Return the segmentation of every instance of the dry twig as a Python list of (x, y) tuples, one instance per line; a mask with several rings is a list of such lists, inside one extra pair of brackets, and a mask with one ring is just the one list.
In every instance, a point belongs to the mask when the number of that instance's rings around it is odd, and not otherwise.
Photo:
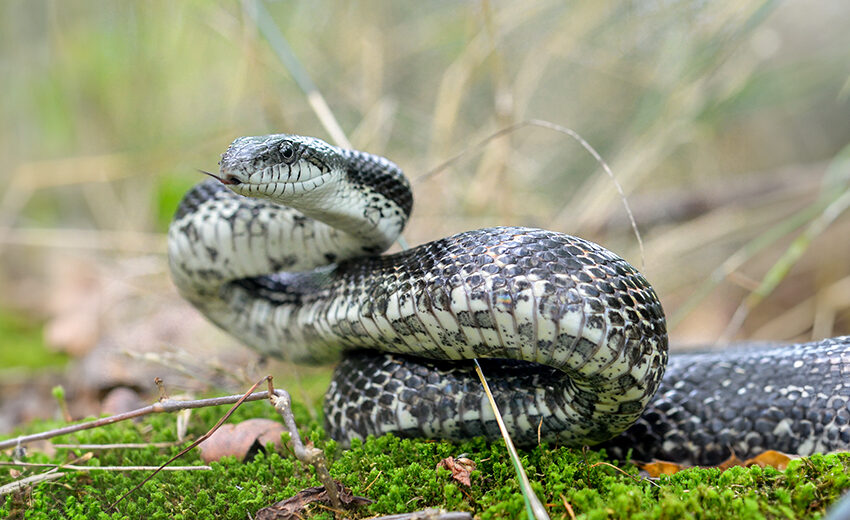
[(429, 508), (417, 512), (397, 514), (370, 518), (369, 520), (472, 520), (472, 515), (467, 512), (449, 512), (439, 509)]
[(264, 391), (253, 393), (247, 396), (241, 395), (235, 395), (213, 398), (183, 401), (170, 399), (128, 412), (38, 433), (0, 441), (0, 450), (28, 444), (35, 441), (42, 440), (103, 426), (156, 413), (171, 413), (186, 409), (190, 409), (231, 404), (238, 402), (244, 397), (244, 402), (255, 401), (268, 398), (268, 393)]
[(333, 508), (340, 509), (341, 505), (338, 489), (328, 470), (327, 462), (323, 451), (310, 445), (305, 446), (302, 441), (291, 410), (291, 396), (284, 390), (274, 389), (271, 378), (268, 379), (269, 389), (268, 394), (275, 409), (282, 417), (286, 426), (289, 431), (295, 455), (302, 463), (313, 465), (316, 471), (316, 475), (327, 491)]
[(43, 463), (28, 463), (17, 461), (7, 462), (9, 461), (1, 461), (0, 466), (34, 467), (57, 468), (86, 472), (91, 471), (113, 471), (117, 472), (124, 471), (150, 471), (158, 469), (164, 471), (183, 471), (212, 470), (212, 466), (172, 466), (159, 468), (159, 466), (84, 466), (68, 464), (66, 465)]

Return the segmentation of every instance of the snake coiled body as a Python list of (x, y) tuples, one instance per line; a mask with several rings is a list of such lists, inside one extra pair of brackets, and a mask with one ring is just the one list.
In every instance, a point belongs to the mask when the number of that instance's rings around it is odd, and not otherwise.
[[(662, 384), (667, 358), (667, 337), (663, 310), (649, 282), (625, 260), (589, 241), (556, 232), (525, 228), (491, 228), (462, 233), (392, 255), (382, 255), (402, 230), (413, 208), (410, 187), (398, 166), (379, 156), (336, 148), (314, 138), (281, 134), (237, 139), (222, 157), (219, 179), (197, 185), (182, 201), (169, 232), (169, 258), (173, 278), (182, 295), (224, 330), (261, 352), (301, 363), (340, 362), (325, 400), (327, 431), (340, 441), (392, 432), (398, 435), (458, 439), (481, 435), (497, 439), (499, 428), (469, 360), (479, 358), (512, 436), (519, 445), (543, 440), (577, 446), (604, 443), (617, 454), (634, 447), (634, 457), (655, 457), (709, 463), (733, 450), (741, 457), (768, 447), (798, 453), (850, 448), (847, 400), (850, 348), (844, 339), (727, 359), (709, 356), (674, 360)], [(794, 370), (795, 379), (771, 380), (778, 366)], [(720, 390), (709, 388), (700, 374), (709, 374)], [(778, 396), (767, 407), (764, 395)]]

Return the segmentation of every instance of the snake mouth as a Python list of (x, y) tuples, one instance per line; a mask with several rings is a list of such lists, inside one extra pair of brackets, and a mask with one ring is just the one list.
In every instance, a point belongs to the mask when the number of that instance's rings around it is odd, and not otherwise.
[(207, 171), (198, 169), (199, 172), (219, 181), (221, 183), (227, 185), (238, 185), (243, 183), (239, 179), (235, 177), (230, 175), (226, 175), (222, 177)]
[(232, 188), (239, 193), (248, 195), (254, 192), (264, 192), (294, 195), (302, 194), (310, 191), (326, 183), (332, 176), (334, 172), (326, 172), (317, 176), (302, 180), (287, 180), (263, 181), (253, 182), (249, 180), (244, 182), (234, 178), (229, 184), (238, 185), (238, 187)]
[(255, 171), (222, 169), (218, 174), (202, 171), (205, 174), (228, 186), (234, 191), (240, 194), (250, 196), (265, 196), (296, 195), (308, 192), (328, 182), (335, 173), (331, 169), (319, 167), (311, 162), (296, 164), (297, 168), (273, 165)]

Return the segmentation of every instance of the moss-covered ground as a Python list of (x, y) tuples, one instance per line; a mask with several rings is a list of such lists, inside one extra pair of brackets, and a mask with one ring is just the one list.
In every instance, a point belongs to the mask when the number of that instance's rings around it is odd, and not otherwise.
[[(552, 518), (569, 518), (568, 506), (578, 518), (816, 518), (850, 486), (850, 454), (820, 455), (793, 461), (786, 470), (735, 467), (722, 473), (719, 469), (694, 468), (651, 481), (639, 477), (636, 466), (611, 460), (628, 475), (596, 462), (608, 460), (604, 453), (543, 445), (520, 453), (537, 493), (547, 505)], [(212, 470), (159, 473), (109, 513), (107, 506), (142, 480), (147, 473), (101, 471), (79, 472), (0, 498), (0, 518), (105, 518), (194, 519), (208, 518), (243, 519), (252, 517), (258, 509), (289, 497), (306, 487), (319, 485), (311, 471), (302, 467), (286, 449), (258, 454), (253, 460), (243, 463), (231, 458), (212, 464)], [(369, 497), (375, 502), (352, 517), (408, 512), (431, 506), (471, 512), (479, 519), (524, 518), (523, 500), (503, 445), (476, 440), (459, 444), (401, 439), (389, 436), (357, 443), (346, 451), (327, 439), (317, 422), (309, 420), (305, 408), (295, 408), (307, 437), (324, 449), (331, 460), (331, 473), (358, 495)], [(175, 416), (157, 414), (137, 423), (126, 422), (61, 438), (58, 442), (95, 443), (169, 442), (175, 438)], [(157, 465), (176, 453), (180, 448), (151, 448), (100, 451), (87, 465)], [(435, 469), (440, 459), (463, 454), (477, 464), (469, 489), (453, 480), (448, 469)], [(222, 408), (193, 411), (190, 431), (198, 437), (222, 415)], [(30, 462), (63, 462), (81, 455), (84, 451), (61, 449), (53, 457), (31, 450), (25, 459)], [(274, 417), (267, 403), (250, 403), (237, 410), (231, 422), (259, 416)], [(0, 485), (45, 469), (27, 469), (17, 475), (4, 468), (0, 475)], [(195, 449), (176, 463), (181, 465), (202, 464)], [(333, 518), (329, 511), (316, 507), (308, 512), (314, 518)], [(56, 425), (45, 423), (28, 426), (27, 431), (40, 431)], [(0, 460), (11, 460), (9, 453), (0, 455)]]

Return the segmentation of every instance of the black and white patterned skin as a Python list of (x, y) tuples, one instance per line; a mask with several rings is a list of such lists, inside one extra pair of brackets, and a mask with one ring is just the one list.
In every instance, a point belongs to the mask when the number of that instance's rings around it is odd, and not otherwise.
[(760, 354), (674, 358), (662, 383), (667, 357), (667, 338), (663, 310), (651, 286), (632, 266), (601, 246), (562, 233), (528, 228), (491, 228), (462, 233), (392, 255), (379, 255), (394, 242), (410, 215), (413, 201), (409, 185), (398, 166), (379, 156), (337, 148), (314, 138), (282, 134), (237, 139), (222, 157), (218, 179), (198, 185), (184, 197), (169, 231), (169, 257), (173, 280), (183, 296), (223, 329), (263, 353), (302, 363), (340, 362), (326, 397), (327, 432), (341, 441), (390, 432), (407, 436), (460, 439), (480, 435), (498, 439), (498, 428), (469, 358), (479, 358), (515, 443), (529, 445), (541, 439), (574, 446), (604, 443), (617, 455), (633, 447), (635, 457), (710, 463), (733, 448), (740, 456), (771, 448), (797, 453), (850, 449), (847, 426), (848, 342), (791, 347)]
[(605, 445), (611, 455), (622, 457), (632, 448), (632, 458), (647, 461), (657, 459), (704, 465), (716, 465), (734, 455), (745, 460), (769, 449), (799, 455), (850, 450), (850, 337), (837, 337), (816, 342), (782, 347), (755, 344), (722, 351), (672, 355), (659, 391), (636, 424), (625, 433)]

